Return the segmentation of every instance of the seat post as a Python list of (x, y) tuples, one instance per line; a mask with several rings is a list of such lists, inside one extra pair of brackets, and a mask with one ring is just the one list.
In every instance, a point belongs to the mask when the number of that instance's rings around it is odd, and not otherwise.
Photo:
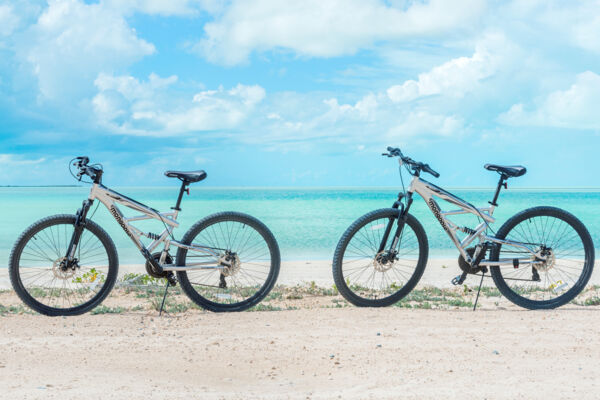
[(507, 185), (505, 181), (509, 178), (504, 174), (500, 174), (500, 178), (497, 186), (493, 200), (488, 203), (495, 207), (498, 206), (497, 201), (502, 187), (507, 188)]
[(187, 191), (187, 187), (189, 184), (190, 183), (185, 180), (182, 180), (182, 182), (177, 201), (175, 207), (172, 207), (172, 209), (177, 211), (181, 211), (181, 209), (180, 207), (182, 199), (183, 193)]

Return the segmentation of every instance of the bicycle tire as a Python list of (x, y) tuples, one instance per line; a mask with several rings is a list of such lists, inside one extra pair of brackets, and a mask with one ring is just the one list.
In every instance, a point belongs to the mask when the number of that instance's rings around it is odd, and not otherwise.
[[(23, 271), (25, 267), (21, 268), (24, 252), (31, 240), (49, 228), (52, 233), (52, 227), (59, 225), (71, 226), (75, 224), (76, 215), (53, 215), (39, 220), (26, 229), (17, 240), (11, 252), (9, 263), (9, 276), (13, 287), (16, 293), (23, 302), (32, 309), (44, 315), (51, 316), (69, 316), (82, 314), (92, 309), (101, 303), (111, 291), (116, 281), (118, 272), (118, 256), (113, 242), (109, 236), (101, 227), (91, 220), (87, 220), (82, 238), (86, 231), (92, 233), (100, 242), (104, 248), (108, 260), (107, 271), (103, 285), (90, 299), (72, 307), (63, 308), (53, 307), (38, 300), (30, 292), (34, 291), (33, 287), (28, 290), (23, 283)], [(66, 253), (66, 245), (70, 235), (64, 242), (50, 245), (57, 248), (57, 253), (64, 250), (58, 257)], [(60, 279), (67, 282), (71, 291), (71, 282), (77, 288), (75, 280), (77, 277), (74, 273), (75, 278), (68, 282), (71, 277)], [(53, 298), (52, 291), (48, 297)], [(41, 297), (46, 297), (44, 292)], [(49, 268), (44, 269), (49, 272)], [(65, 286), (63, 282), (63, 291)], [(73, 295), (72, 291), (69, 296)]]
[[(593, 270), (595, 257), (593, 241), (587, 229), (581, 221), (572, 214), (559, 208), (542, 206), (528, 209), (516, 214), (503, 224), (499, 230), (496, 237), (502, 239), (511, 238), (511, 231), (513, 235), (512, 240), (516, 240), (517, 233), (521, 237), (529, 237), (533, 240), (539, 235), (548, 242), (551, 232), (545, 233), (545, 228), (554, 229), (557, 220), (564, 222), (566, 228), (571, 227), (581, 241), (583, 248), (583, 266), (580, 274), (570, 288), (559, 296), (548, 300), (533, 300), (524, 296), (529, 289), (534, 295), (537, 290), (545, 296), (544, 291), (553, 291), (557, 288), (551, 288), (554, 281), (562, 276), (569, 276), (568, 273), (558, 274), (559, 266), (555, 261), (553, 265), (545, 271), (546, 275), (550, 275), (551, 280), (546, 280), (543, 285), (540, 277), (540, 289), (531, 285), (532, 289), (511, 288), (507, 282), (510, 271), (515, 269), (512, 265), (504, 268), (504, 274), (499, 266), (492, 266), (490, 270), (494, 281), (500, 292), (509, 300), (519, 306), (529, 309), (552, 309), (563, 305), (574, 299), (585, 287), (591, 276)], [(524, 230), (516, 230), (519, 225), (528, 220), (530, 224), (535, 224), (537, 231), (542, 230), (542, 223), (536, 223), (536, 217), (554, 218), (553, 222), (546, 221), (541, 235), (537, 233), (526, 234)], [(492, 250), (491, 261), (499, 260), (502, 249), (501, 245)], [(549, 273), (555, 269), (555, 276)], [(562, 242), (565, 236), (560, 234)], [(556, 245), (561, 244), (557, 241)]]
[[(219, 290), (213, 289), (207, 284), (207, 293), (201, 294), (194, 286), (201, 288), (203, 284), (192, 284), (194, 279), (190, 280), (190, 273), (193, 279), (194, 272), (186, 271), (178, 271), (177, 276), (183, 290), (189, 298), (202, 308), (215, 312), (230, 312), (243, 311), (256, 305), (269, 293), (275, 284), (280, 270), (280, 251), (276, 240), (271, 231), (259, 220), (249, 215), (236, 212), (221, 212), (207, 217), (193, 225), (184, 236), (181, 242), (188, 245), (192, 244), (193, 240), (204, 232), (210, 237), (209, 228), (213, 227), (213, 234), (217, 224), (230, 222), (243, 225), (238, 229), (246, 229), (242, 226), (247, 226), (253, 229), (262, 239), (266, 245), (269, 253), (268, 271), (263, 284), (250, 296), (239, 301), (225, 303), (214, 300), (221, 299), (233, 299), (236, 293), (231, 294), (232, 291), (222, 290), (222, 297), (219, 297)], [(255, 256), (256, 250), (251, 254), (246, 252), (245, 248), (238, 253), (240, 265), (238, 271), (229, 276), (229, 289), (232, 283), (237, 284), (237, 278), (241, 282), (244, 273), (249, 274), (250, 257), (245, 256), (249, 254)], [(187, 249), (179, 248), (176, 257), (178, 265), (186, 265)], [(214, 248), (221, 247), (216, 236), (212, 239)], [(207, 280), (212, 280), (214, 277), (208, 272)], [(238, 294), (243, 292), (240, 285)], [(261, 246), (259, 241), (255, 246)], [(226, 243), (233, 246), (234, 243)], [(256, 276), (254, 272), (251, 276)]]
[[(343, 267), (346, 254), (348, 247), (352, 240), (361, 230), (369, 224), (379, 220), (397, 220), (400, 212), (396, 209), (381, 209), (373, 211), (364, 215), (358, 219), (345, 231), (337, 245), (334, 256), (332, 266), (334, 281), (339, 292), (345, 299), (356, 306), (363, 307), (383, 307), (388, 306), (400, 300), (413, 290), (422, 276), (426, 266), (428, 257), (428, 239), (422, 226), (415, 217), (409, 214), (402, 234), (404, 235), (406, 227), (410, 227), (416, 238), (418, 245), (418, 254), (413, 272), (400, 289), (385, 297), (381, 298), (366, 298), (356, 292), (366, 291), (358, 287), (352, 288), (352, 283), (346, 282), (350, 280), (345, 276)], [(374, 260), (377, 254), (373, 254)], [(391, 266), (388, 271), (394, 268)]]

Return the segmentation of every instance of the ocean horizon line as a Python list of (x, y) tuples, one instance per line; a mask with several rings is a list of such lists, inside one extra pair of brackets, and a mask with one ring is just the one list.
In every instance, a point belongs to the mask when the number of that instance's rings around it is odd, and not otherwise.
[[(201, 186), (197, 185), (192, 187), (195, 190), (330, 190), (334, 189), (345, 190), (398, 190), (399, 186), (295, 186)], [(600, 191), (600, 187), (514, 187), (507, 189), (511, 191)], [(23, 188), (82, 188), (89, 187), (89, 185), (0, 185), (0, 189)], [(115, 185), (111, 188), (120, 189), (149, 189), (158, 188), (162, 189), (175, 188), (179, 186), (167, 185)], [(445, 190), (496, 190), (495, 186), (486, 187), (482, 186), (475, 186), (471, 187), (467, 186), (447, 186)]]

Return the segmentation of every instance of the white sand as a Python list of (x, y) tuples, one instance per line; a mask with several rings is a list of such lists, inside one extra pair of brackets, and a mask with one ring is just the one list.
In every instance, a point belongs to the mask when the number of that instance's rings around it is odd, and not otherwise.
[(353, 308), (223, 314), (197, 312), (176, 317), (152, 317), (133, 313), (118, 315), (90, 315), (68, 318), (49, 318), (36, 315), (11, 315), (0, 319), (0, 399), (255, 399), (399, 399), (568, 399), (597, 399), (600, 392), (600, 320), (598, 307), (575, 308), (570, 305), (558, 310), (541, 312), (517, 311), (453, 311)]
[[(522, 310), (503, 299), (500, 303), (491, 301), (475, 313), (463, 310), (425, 310), (391, 307), (380, 309), (318, 307), (315, 299), (300, 299), (315, 308), (283, 311), (217, 314), (191, 309), (183, 314), (157, 316), (154, 310), (60, 318), (50, 318), (39, 315), (9, 314), (0, 318), (0, 399), (210, 399), (398, 399), (455, 399), (476, 398), (499, 399), (598, 398), (600, 358), (600, 306), (582, 307), (569, 304), (557, 310), (533, 312)], [(330, 261), (283, 262), (279, 283), (290, 285), (310, 281), (328, 287), (332, 284)], [(457, 263), (443, 260), (431, 260), (420, 285), (450, 286), (450, 280), (458, 271)], [(143, 266), (124, 266), (120, 272), (143, 271)], [(115, 294), (105, 301), (111, 306), (120, 296)], [(18, 302), (18, 298), (10, 292), (2, 295)], [(9, 284), (4, 269), (1, 283)], [(592, 280), (596, 284), (600, 274), (596, 271)]]

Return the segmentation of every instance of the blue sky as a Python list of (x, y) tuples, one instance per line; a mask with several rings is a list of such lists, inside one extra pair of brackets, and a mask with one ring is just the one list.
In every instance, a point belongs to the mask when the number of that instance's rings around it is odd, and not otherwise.
[(212, 0), (0, 1), (0, 184), (72, 184), (66, 163), (74, 156), (85, 154), (104, 165), (106, 185), (170, 185), (162, 173), (167, 169), (205, 169), (208, 173), (207, 186), (391, 186), (399, 184), (395, 163), (378, 156), (387, 145), (400, 146), (407, 155), (429, 163), (442, 174), (437, 183), (453, 187), (493, 187), (497, 176), (481, 168), (484, 163), (524, 164), (530, 172), (512, 183), (522, 187), (599, 187), (597, 162), (600, 145), (600, 2), (443, 0), (430, 1), (324, 0), (287, 1), (277, 0)]

